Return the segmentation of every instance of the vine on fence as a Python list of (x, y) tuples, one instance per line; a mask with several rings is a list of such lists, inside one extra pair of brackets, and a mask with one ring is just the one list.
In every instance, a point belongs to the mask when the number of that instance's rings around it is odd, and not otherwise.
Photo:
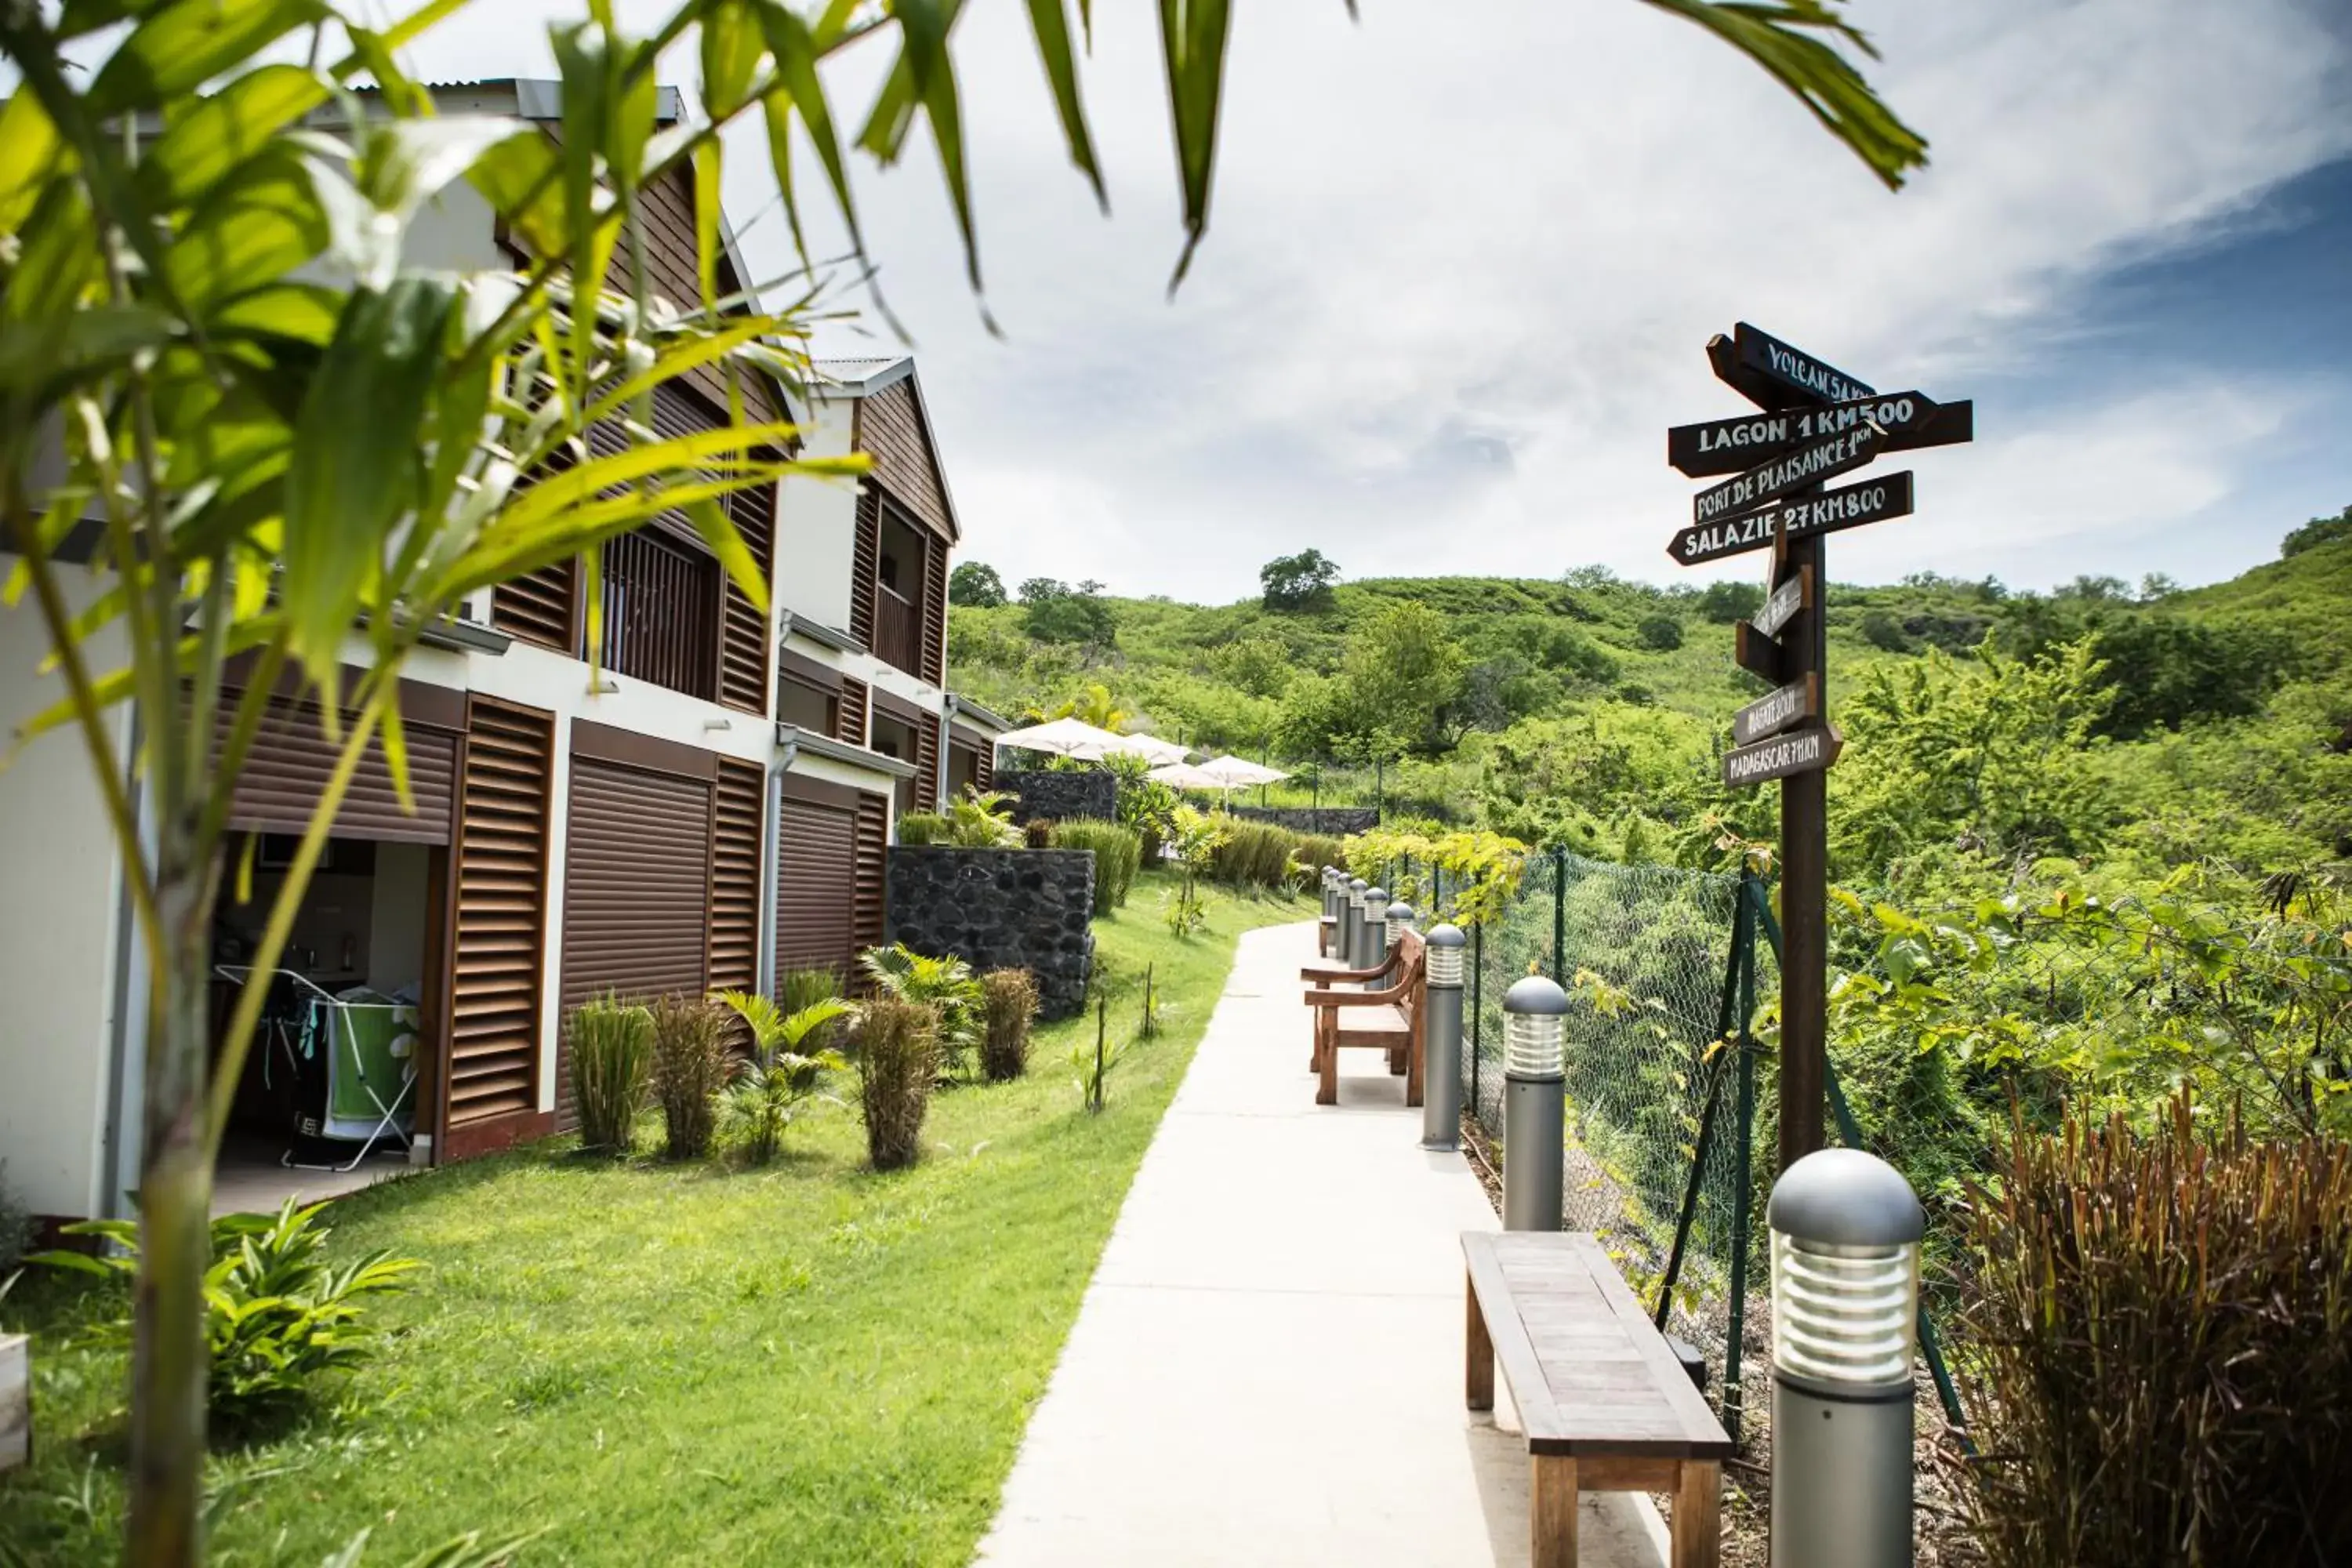
[(1402, 867), (1391, 891), (1398, 897), (1431, 902), (1433, 919), (1437, 912), (1418, 876), (1423, 870), (1443, 877), (1447, 918), (1465, 927), (1488, 924), (1499, 920), (1517, 897), (1530, 852), (1528, 845), (1483, 829), (1432, 834), (1379, 827), (1347, 837), (1344, 847), (1351, 867)]

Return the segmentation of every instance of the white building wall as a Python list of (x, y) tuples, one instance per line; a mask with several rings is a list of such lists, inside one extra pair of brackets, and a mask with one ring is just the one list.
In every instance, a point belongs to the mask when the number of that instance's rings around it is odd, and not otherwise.
[[(35, 1213), (80, 1217), (107, 1212), (110, 1183), (101, 1170), (110, 1090), (121, 861), (110, 823), (92, 780), (89, 757), (79, 729), (69, 725), (25, 743), (0, 773), (0, 1155), (8, 1186)], [(0, 610), (0, 737), (62, 697), (59, 679), (37, 674), (49, 647), (44, 622), (29, 599)], [(110, 632), (94, 638), (89, 656), (97, 672), (118, 668), (127, 657), (120, 636)], [(95, 600), (98, 579), (80, 567), (57, 568), (77, 609)], [(128, 708), (119, 710), (112, 730), (119, 756), (130, 736)], [(0, 568), (13, 569), (15, 557), (0, 554)]]
[[(783, 479), (777, 514), (777, 601), (794, 615), (845, 632), (849, 626), (858, 484), (853, 479), (793, 474)], [(804, 425), (803, 457), (845, 456), (850, 450), (855, 401), (841, 399), (818, 403)]]

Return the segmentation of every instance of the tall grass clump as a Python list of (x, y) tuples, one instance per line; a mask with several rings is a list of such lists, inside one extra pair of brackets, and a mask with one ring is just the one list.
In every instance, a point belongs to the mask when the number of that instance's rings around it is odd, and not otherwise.
[(982, 1068), (988, 1080), (1001, 1083), (1019, 1077), (1025, 1071), (1029, 1042), (1040, 999), (1033, 975), (1025, 969), (999, 969), (981, 975), (984, 1031), (982, 1047)]
[(610, 994), (581, 1005), (572, 1014), (570, 1059), (572, 1087), (583, 1147), (625, 1153), (631, 1145), (635, 1120), (646, 1100), (652, 1066), (654, 1030), (651, 1011)]
[(1971, 1462), (1967, 1490), (1979, 1538), (1991, 1568), (2138, 1568), (2148, 1563), (2304, 1565), (2352, 1563), (2352, 1143), (2321, 1135), (2257, 1144), (2234, 1117), (2222, 1128), (2200, 1128), (2184, 1096), (2152, 1136), (2137, 1136), (2120, 1118), (2101, 1125), (2086, 1118), (2051, 1136), (2018, 1132), (1999, 1168), (2000, 1185), (1975, 1191), (1970, 1236), (1975, 1266), (1966, 1298), (1963, 1339), (1982, 1366), (1978, 1436), (1984, 1458)]
[(0, 1281), (5, 1281), (30, 1247), (37, 1229), (29, 1210), (16, 1197), (7, 1184), (5, 1161), (0, 1161)]
[(1326, 866), (1343, 868), (1348, 864), (1344, 842), (1340, 837), (1314, 834), (1300, 834), (1296, 836), (1292, 853), (1306, 877), (1311, 878)]
[(897, 826), (898, 841), (901, 846), (916, 847), (947, 842), (952, 826), (948, 817), (938, 813), (907, 813), (898, 818)]
[(1275, 825), (1235, 821), (1214, 853), (1212, 874), (1215, 879), (1230, 886), (1272, 890), (1284, 890), (1294, 884), (1293, 863), (1307, 857), (1305, 836)]
[[(775, 1003), (781, 1016), (791, 1016), (820, 1004), (843, 996), (841, 976), (830, 968), (808, 968), (783, 972), (777, 979)], [(832, 1046), (841, 1026), (830, 1018), (807, 1037), (804, 1047), (813, 1051)]]
[(653, 1031), (652, 1092), (664, 1113), (667, 1155), (677, 1160), (698, 1158), (708, 1152), (715, 1123), (717, 1100), (728, 1079), (731, 1062), (730, 1037), (736, 1031), (736, 1014), (719, 1000), (674, 994), (656, 998), (649, 1008)]
[(1142, 837), (1135, 830), (1108, 822), (1081, 819), (1062, 822), (1056, 832), (1057, 847), (1090, 851), (1095, 858), (1093, 909), (1096, 915), (1106, 915), (1125, 905), (1141, 864)]
[(938, 1013), (934, 1006), (884, 994), (866, 1003), (860, 1011), (857, 1056), (860, 1109), (866, 1133), (869, 1158), (876, 1170), (887, 1171), (911, 1165), (919, 1155), (921, 1130), (940, 1064)]

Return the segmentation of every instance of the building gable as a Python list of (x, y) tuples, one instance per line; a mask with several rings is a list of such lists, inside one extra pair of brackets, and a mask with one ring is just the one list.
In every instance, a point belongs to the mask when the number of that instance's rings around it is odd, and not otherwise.
[(858, 404), (855, 446), (873, 458), (873, 480), (927, 530), (952, 545), (960, 536), (929, 423), (914, 376), (908, 374), (863, 396)]

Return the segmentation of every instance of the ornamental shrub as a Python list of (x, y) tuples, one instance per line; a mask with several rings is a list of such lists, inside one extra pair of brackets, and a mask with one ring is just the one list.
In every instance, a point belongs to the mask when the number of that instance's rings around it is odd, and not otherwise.
[(1025, 1070), (1028, 1048), (1039, 1001), (1034, 978), (1026, 969), (999, 969), (981, 975), (984, 1032), (982, 1051), (982, 1067), (988, 1080), (1000, 1082), (1021, 1077)]
[(1961, 1334), (1985, 1384), (1973, 1400), (1980, 1454), (1965, 1473), (1977, 1534), (1991, 1568), (2139, 1568), (2146, 1563), (2308, 1565), (2352, 1563), (2352, 1144), (2326, 1134), (2255, 1143), (2234, 1115), (2222, 1128), (2199, 1128), (2184, 1094), (2151, 1137), (2137, 1136), (2120, 1116), (2102, 1125), (2086, 1116), (2047, 1136), (2016, 1128), (1994, 1185), (1972, 1191), (1970, 1275)]
[(952, 826), (947, 816), (935, 813), (909, 813), (900, 816), (898, 825), (898, 842), (903, 846), (917, 847), (948, 842)]
[(653, 1095), (664, 1112), (667, 1155), (675, 1160), (698, 1158), (708, 1151), (714, 1126), (717, 1099), (727, 1079), (732, 1058), (730, 1044), (737, 1016), (724, 1004), (715, 999), (679, 994), (661, 996), (650, 1007), (654, 1049), (650, 1074)]
[(866, 1003), (860, 1010), (858, 1028), (859, 1100), (871, 1163), (879, 1172), (910, 1165), (919, 1157), (921, 1131), (933, 1086), (940, 1070), (939, 1016), (935, 1006), (885, 994)]
[(646, 1006), (623, 1002), (611, 993), (576, 1007), (571, 1018), (570, 1077), (583, 1147), (625, 1154), (631, 1145), (635, 1119), (646, 1100), (653, 1057), (653, 1018)]
[(1094, 913), (1103, 916), (1125, 905), (1141, 862), (1141, 836), (1134, 830), (1112, 823), (1089, 820), (1072, 820), (1057, 825), (1056, 842), (1060, 847), (1090, 851), (1096, 861), (1093, 899)]

